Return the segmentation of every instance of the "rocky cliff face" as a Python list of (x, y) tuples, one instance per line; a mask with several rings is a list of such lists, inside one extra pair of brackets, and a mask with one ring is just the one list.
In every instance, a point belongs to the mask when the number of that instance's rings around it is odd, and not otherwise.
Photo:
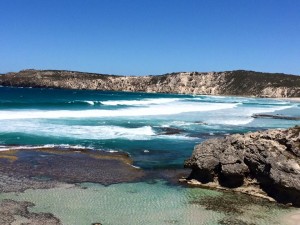
[(175, 73), (156, 76), (143, 76), (139, 77), (133, 76), (121, 76), (86, 73), (68, 71), (42, 70), (24, 70), (17, 73), (8, 73), (0, 76), (0, 85), (4, 86), (45, 87), (73, 89), (107, 90), (114, 91), (149, 92), (191, 94), (222, 95), (256, 96), (257, 97), (300, 97), (300, 76), (287, 75), (283, 74), (269, 74), (250, 71), (236, 71), (220, 72), (200, 73), (196, 72), (184, 73)]
[(214, 183), (220, 186), (235, 189), (233, 188), (245, 187), (253, 185), (259, 188), (265, 193), (277, 201), (285, 203), (291, 203), (300, 207), (300, 126), (288, 129), (280, 129), (249, 133), (242, 135), (238, 134), (228, 136), (222, 139), (211, 139), (196, 146), (192, 155), (185, 163), (185, 167), (193, 169), (188, 181), (194, 179), (198, 181), (202, 184)]

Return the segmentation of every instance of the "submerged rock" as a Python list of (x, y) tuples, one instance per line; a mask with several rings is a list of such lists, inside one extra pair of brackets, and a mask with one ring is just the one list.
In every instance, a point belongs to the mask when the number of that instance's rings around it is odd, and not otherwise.
[(12, 200), (7, 199), (0, 202), (0, 225), (24, 224), (37, 225), (62, 225), (62, 224), (59, 219), (54, 216), (53, 214), (47, 213), (37, 213), (29, 212), (28, 208), (34, 206), (34, 204), (29, 202), (20, 202)]
[(172, 135), (179, 134), (184, 132), (184, 130), (178, 128), (172, 127), (163, 127), (161, 128), (162, 132), (161, 134), (164, 135)]
[(188, 179), (190, 180), (194, 179), (201, 182), (202, 184), (213, 183), (223, 187), (234, 189), (239, 188), (245, 188), (254, 185), (265, 193), (279, 202), (286, 203), (292, 203), (293, 205), (300, 206), (300, 126), (288, 129), (277, 129), (258, 132), (253, 132), (242, 135), (238, 134), (232, 135), (222, 138), (208, 140), (196, 146), (190, 159), (186, 160), (185, 167), (193, 169)]
[(283, 115), (275, 114), (277, 115), (267, 114), (255, 114), (251, 116), (254, 118), (263, 118), (276, 119), (291, 120), (300, 120), (300, 117), (287, 116)]

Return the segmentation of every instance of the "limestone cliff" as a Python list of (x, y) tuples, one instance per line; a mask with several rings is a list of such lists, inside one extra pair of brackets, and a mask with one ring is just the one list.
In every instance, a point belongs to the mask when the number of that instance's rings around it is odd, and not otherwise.
[(86, 73), (70, 71), (48, 70), (24, 70), (19, 72), (0, 75), (0, 85), (4, 86), (43, 87), (74, 89), (107, 90), (114, 91), (149, 92), (191, 94), (222, 95), (252, 96), (254, 97), (300, 97), (300, 76), (266, 73), (262, 73), (251, 71), (245, 71), (241, 70), (237, 71), (217, 72), (202, 73), (196, 72), (184, 72), (153, 76), (122, 76)]
[[(212, 139), (206, 141), (196, 146), (191, 158), (185, 162), (185, 167), (193, 169), (188, 180), (195, 180), (200, 181), (200, 184), (206, 184), (217, 187), (216, 185), (233, 189), (244, 187), (247, 193), (247, 187), (255, 187), (263, 191), (261, 194), (266, 194), (279, 202), (290, 203), (300, 207), (300, 126), (288, 129), (278, 129), (249, 133), (242, 135), (241, 134), (231, 135), (224, 138)], [(250, 194), (254, 189), (250, 189)]]

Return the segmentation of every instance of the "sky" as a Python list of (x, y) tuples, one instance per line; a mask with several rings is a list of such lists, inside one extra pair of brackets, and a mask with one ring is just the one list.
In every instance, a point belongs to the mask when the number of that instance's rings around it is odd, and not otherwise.
[(300, 0), (294, 0), (0, 0), (0, 73), (30, 69), (58, 69), (124, 75), (152, 75), (183, 71), (222, 71), (242, 69), (269, 72), (280, 72), (300, 75)]

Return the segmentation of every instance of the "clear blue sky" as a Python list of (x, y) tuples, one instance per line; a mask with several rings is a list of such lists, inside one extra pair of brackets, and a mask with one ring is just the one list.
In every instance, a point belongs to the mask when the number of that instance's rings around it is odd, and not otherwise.
[(116, 74), (135, 75), (158, 74), (177, 71), (218, 71), (240, 69), (247, 69), (261, 71), (300, 74), (300, 0), (140, 0), (0, 0), (0, 72), (16, 71), (27, 68), (44, 69), (61, 69)]

